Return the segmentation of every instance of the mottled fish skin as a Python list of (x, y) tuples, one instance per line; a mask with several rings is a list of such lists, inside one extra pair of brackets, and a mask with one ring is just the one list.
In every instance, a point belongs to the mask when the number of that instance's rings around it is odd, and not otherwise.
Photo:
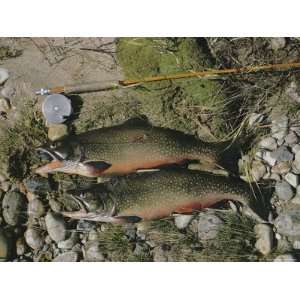
[[(104, 161), (111, 165), (108, 169), (97, 171), (97, 165), (93, 173), (93, 169), (83, 170), (84, 165), (78, 165), (76, 169), (69, 171), (69, 173), (93, 177), (105, 175), (128, 174), (140, 169), (147, 169), (172, 164), (181, 164), (187, 161), (193, 160), (197, 160), (204, 164), (214, 167), (218, 164), (221, 154), (224, 149), (224, 145), (216, 143), (208, 143), (200, 140), (191, 135), (187, 135), (179, 131), (151, 126), (150, 124), (143, 122), (139, 122), (135, 123), (130, 120), (121, 125), (93, 130), (70, 138), (56, 148), (58, 152), (67, 153), (67, 159), (73, 161), (79, 161), (84, 163), (90, 161)], [(60, 171), (67, 172), (65, 169)]]
[[(242, 205), (250, 209), (256, 219), (262, 220), (255, 211), (256, 207), (256, 200), (248, 184), (238, 179), (232, 179), (203, 172), (186, 170), (162, 170), (164, 171), (127, 176), (120, 184), (114, 187), (113, 198), (116, 198), (116, 216), (121, 217), (132, 216), (136, 216), (144, 220), (148, 220), (157, 219), (169, 216), (173, 213), (190, 213), (194, 211), (209, 207), (223, 200), (231, 200), (240, 202)], [(97, 192), (94, 196), (97, 197)]]

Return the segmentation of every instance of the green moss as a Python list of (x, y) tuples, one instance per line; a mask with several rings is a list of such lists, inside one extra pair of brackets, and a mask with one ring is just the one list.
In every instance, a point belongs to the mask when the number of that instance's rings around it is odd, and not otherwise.
[[(146, 115), (154, 124), (178, 129), (189, 132), (195, 132), (199, 123), (199, 116), (204, 113), (211, 115), (209, 122), (212, 130), (217, 134), (223, 132), (226, 107), (225, 95), (222, 87), (217, 81), (194, 78), (169, 81), (161, 81), (153, 83), (148, 83), (138, 87), (135, 91), (136, 97), (139, 101), (139, 112)], [(140, 79), (149, 76), (172, 74), (184, 72), (193, 72), (213, 67), (210, 57), (203, 50), (198, 44), (197, 40), (193, 38), (120, 38), (117, 44), (117, 49), (118, 59), (124, 73), (126, 79)]]
[(45, 142), (47, 138), (47, 132), (40, 114), (37, 110), (36, 103), (32, 100), (24, 99), (21, 111), (20, 116), (14, 125), (2, 131), (0, 138), (1, 147), (0, 150), (0, 162), (1, 166), (7, 165), (7, 161), (9, 161), (9, 172), (12, 178), (18, 179), (23, 178), (29, 171), (29, 169), (35, 161), (36, 157), (34, 148)]

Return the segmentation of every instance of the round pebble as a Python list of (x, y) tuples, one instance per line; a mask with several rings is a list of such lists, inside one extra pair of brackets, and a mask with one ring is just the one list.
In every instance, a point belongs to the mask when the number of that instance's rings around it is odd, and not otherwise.
[(33, 176), (29, 178), (26, 178), (23, 182), (27, 191), (34, 193), (38, 195), (43, 195), (47, 193), (52, 191), (52, 188), (49, 182), (48, 178), (46, 178), (39, 176)]
[(293, 255), (289, 254), (285, 254), (277, 256), (274, 260), (274, 262), (295, 262), (297, 261), (295, 257)]
[(276, 138), (271, 137), (267, 137), (260, 141), (258, 145), (259, 147), (264, 149), (273, 151), (274, 150), (277, 148), (277, 143), (275, 139)]
[(59, 140), (63, 138), (68, 135), (68, 129), (67, 125), (63, 124), (51, 124), (51, 125), (48, 130), (48, 136), (49, 140), (54, 141)]
[(279, 198), (279, 199), (287, 201), (293, 198), (294, 194), (293, 190), (289, 183), (288, 183), (285, 181), (279, 181), (281, 182), (276, 182), (275, 189), (277, 194)]
[(3, 212), (3, 216), (6, 223), (10, 225), (15, 226), (25, 220), (26, 204), (27, 204), (24, 195), (18, 192), (14, 191), (5, 194), (2, 204)]
[(283, 212), (276, 218), (274, 222), (274, 226), (276, 227), (278, 233), (287, 236), (300, 236), (300, 210), (293, 209), (293, 210)]
[(287, 161), (282, 161), (284, 162), (279, 162), (274, 166), (273, 166), (271, 170), (273, 174), (274, 173), (279, 174), (284, 174), (290, 171), (291, 167), (291, 163)]
[(26, 242), (24, 238), (25, 237), (21, 237), (17, 239), (16, 244), (16, 252), (18, 256), (21, 256), (25, 254), (27, 247)]
[(163, 248), (164, 247), (159, 246), (157, 247), (156, 247), (152, 250), (153, 254), (153, 261), (156, 262), (167, 262), (168, 260), (167, 256)]
[(5, 99), (9, 99), (15, 96), (16, 92), (16, 89), (12, 87), (7, 86), (5, 87), (1, 90), (1, 94)]
[(285, 138), (285, 143), (290, 146), (295, 145), (298, 141), (299, 139), (297, 135), (296, 135), (293, 131), (289, 133)]
[(105, 260), (104, 255), (103, 255), (99, 245), (99, 243), (95, 242), (96, 243), (92, 242), (94, 243), (88, 243), (87, 247), (86, 245), (85, 256), (85, 261), (92, 262), (101, 262)]
[(79, 257), (78, 253), (73, 251), (69, 251), (64, 253), (63, 253), (59, 255), (52, 260), (52, 262), (77, 262)]
[(198, 238), (204, 241), (211, 240), (215, 238), (216, 238), (219, 229), (223, 222), (220, 218), (212, 213), (208, 212), (210, 213), (199, 213), (198, 230)]
[(67, 237), (66, 223), (61, 215), (54, 213), (48, 212), (45, 218), (46, 227), (49, 235), (54, 241), (59, 242), (65, 240)]
[(277, 37), (275, 38), (271, 38), (270, 41), (271, 48), (275, 51), (277, 51), (284, 48), (286, 45), (286, 39), (283, 37)]
[(71, 236), (67, 239), (63, 241), (58, 242), (58, 245), (57, 243), (58, 248), (63, 249), (72, 249), (76, 244), (79, 240), (79, 237), (77, 232), (72, 232)]
[(9, 73), (7, 69), (0, 67), (0, 85), (2, 85), (6, 82), (4, 81), (7, 81), (9, 77)]
[(0, 262), (2, 261), (6, 261), (8, 259), (9, 253), (9, 249), (8, 240), (3, 230), (0, 229)]
[(286, 181), (292, 186), (296, 188), (299, 184), (299, 175), (294, 174), (290, 172), (291, 173), (287, 173), (284, 178), (285, 178)]
[(29, 246), (33, 249), (36, 250), (36, 249), (40, 249), (43, 247), (44, 243), (44, 238), (41, 231), (34, 228), (28, 228), (25, 232), (24, 236), (27, 244)]
[(262, 162), (254, 160), (252, 163), (252, 167), (251, 172), (252, 176), (255, 181), (259, 181), (265, 174), (266, 172), (266, 168), (264, 164)]
[(31, 216), (38, 218), (44, 215), (45, 213), (45, 208), (41, 200), (40, 200), (36, 198), (30, 201), (29, 200), (28, 209), (28, 215)]
[(254, 230), (256, 234), (257, 240), (255, 246), (258, 251), (264, 255), (268, 255), (272, 250), (274, 245), (274, 234), (271, 226), (267, 224), (259, 224), (255, 225)]
[(8, 113), (11, 107), (10, 104), (9, 100), (8, 100), (4, 98), (0, 98), (0, 112), (3, 112)]
[(287, 116), (281, 115), (283, 116), (278, 117), (273, 120), (272, 119), (272, 124), (271, 128), (272, 136), (277, 139), (280, 140), (280, 139), (284, 139), (288, 132), (288, 126), (289, 120)]
[(190, 223), (193, 218), (193, 215), (178, 215), (174, 217), (174, 221), (177, 228), (179, 229), (183, 229), (187, 227)]
[(286, 146), (280, 146), (280, 147), (271, 153), (270, 156), (277, 161), (281, 162), (285, 161), (289, 161), (293, 160), (294, 156), (289, 150)]

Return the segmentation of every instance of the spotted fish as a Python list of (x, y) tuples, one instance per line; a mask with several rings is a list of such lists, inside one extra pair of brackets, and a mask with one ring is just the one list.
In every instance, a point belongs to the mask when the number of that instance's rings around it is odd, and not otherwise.
[[(254, 219), (263, 222), (262, 218), (257, 211), (260, 206), (248, 184), (238, 179), (229, 178), (204, 172), (187, 170), (173, 170), (169, 169), (151, 173), (144, 173), (136, 175), (130, 175), (124, 178), (111, 188), (110, 184), (105, 184), (97, 185), (93, 188), (77, 191), (71, 193), (72, 197), (81, 203), (82, 210), (73, 212), (64, 212), (63, 215), (71, 218), (95, 221), (116, 223), (137, 222), (141, 220), (150, 220), (163, 218), (169, 216), (173, 213), (191, 213), (196, 210), (210, 207), (224, 200), (232, 200), (241, 203), (244, 211), (248, 212)], [(95, 201), (97, 198), (101, 204), (99, 208), (93, 212), (89, 211), (88, 206), (91, 201)]]
[(39, 147), (38, 151), (45, 153), (52, 158), (51, 162), (35, 170), (35, 172), (41, 175), (49, 173), (61, 172), (86, 176), (91, 177), (95, 177), (107, 175), (116, 175), (132, 173), (138, 170), (155, 168), (166, 165), (175, 164), (182, 164), (188, 161), (196, 160), (203, 164), (212, 168), (221, 163), (224, 148), (224, 144), (203, 142), (191, 135), (187, 135), (179, 131), (151, 126), (148, 122), (133, 120), (128, 121), (121, 125), (107, 128), (103, 128), (94, 130), (74, 136), (49, 147)]

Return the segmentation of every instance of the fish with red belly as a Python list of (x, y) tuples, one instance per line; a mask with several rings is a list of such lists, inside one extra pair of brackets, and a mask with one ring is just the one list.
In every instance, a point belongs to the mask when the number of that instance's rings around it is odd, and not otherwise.
[[(196, 210), (210, 207), (219, 202), (226, 200), (232, 200), (241, 203), (251, 216), (258, 221), (264, 222), (259, 212), (260, 203), (254, 195), (248, 184), (238, 179), (224, 177), (204, 172), (184, 170), (164, 170), (157, 172), (125, 176), (111, 189), (109, 184), (101, 184), (89, 189), (78, 191), (73, 191), (71, 195), (80, 203), (82, 208), (80, 211), (68, 212), (63, 212), (64, 216), (77, 219), (83, 219), (93, 221), (108, 222), (120, 224), (128, 222), (137, 222), (141, 220), (151, 220), (163, 218), (171, 215), (174, 213), (191, 213)], [(90, 201), (95, 201), (95, 199), (99, 199), (100, 207), (94, 211), (89, 211), (88, 206)]]
[(70, 137), (49, 147), (41, 147), (37, 150), (51, 157), (52, 161), (34, 171), (41, 175), (45, 175), (49, 173), (61, 172), (86, 176), (91, 177), (118, 175), (132, 173), (138, 170), (157, 168), (165, 165), (176, 164), (182, 164), (188, 161), (196, 160), (212, 169), (221, 164), (222, 156), (225, 147), (223, 143), (209, 143), (200, 140), (191, 135), (187, 135), (178, 131), (165, 128), (155, 127), (144, 121), (138, 121), (134, 119), (117, 126), (98, 129)]

